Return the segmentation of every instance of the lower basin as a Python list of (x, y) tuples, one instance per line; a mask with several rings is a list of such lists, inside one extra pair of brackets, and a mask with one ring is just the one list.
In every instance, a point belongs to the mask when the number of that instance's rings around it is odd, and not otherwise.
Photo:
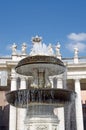
[(25, 108), (29, 105), (34, 105), (34, 104), (38, 105), (41, 104), (50, 105), (48, 104), (56, 105), (58, 107), (64, 107), (65, 103), (66, 105), (68, 104), (75, 100), (76, 94), (76, 93), (70, 90), (63, 89), (51, 88), (30, 88), (28, 89), (24, 89), (12, 91), (7, 93), (6, 96), (8, 103), (9, 103), (14, 106), (21, 108)]

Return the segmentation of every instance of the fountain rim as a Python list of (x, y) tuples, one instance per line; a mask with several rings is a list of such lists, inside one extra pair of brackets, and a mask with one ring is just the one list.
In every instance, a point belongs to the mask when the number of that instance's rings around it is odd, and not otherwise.
[[(56, 105), (58, 107), (63, 107), (68, 104), (75, 100), (76, 94), (77, 93), (71, 90), (64, 89), (50, 88), (27, 88), (29, 89), (25, 89), (15, 90), (7, 93), (6, 96), (8, 103), (9, 103), (14, 106), (17, 107), (22, 108), (26, 108), (27, 106), (26, 102), (27, 103), (28, 92), (29, 93), (30, 93), (29, 97), (30, 96), (28, 99), (30, 98), (29, 102), (28, 100), (28, 105), (43, 104), (47, 105), (51, 104), (52, 105)], [(20, 102), (20, 105), (18, 101), (17, 103), (18, 99), (18, 93), (20, 93), (21, 97), (20, 101), (21, 103), (24, 99), (25, 102), (22, 103), (24, 103), (23, 106)], [(37, 99), (36, 95), (37, 97), (36, 93), (37, 91), (39, 92), (38, 99)], [(30, 91), (31, 93), (32, 91), (33, 95), (31, 95)], [(26, 100), (24, 98), (25, 96)], [(35, 99), (34, 97), (35, 95)]]
[[(22, 75), (28, 76), (32, 76), (35, 74), (31, 73), (34, 71), (32, 70), (41, 71), (39, 70), (46, 72), (47, 70), (47, 76), (52, 76), (61, 74), (65, 72), (66, 68), (66, 67), (62, 61), (58, 58), (57, 58), (54, 56), (39, 55), (34, 55), (36, 56), (28, 56), (19, 61), (15, 68), (16, 72)], [(59, 70), (58, 68), (59, 66)]]
[(15, 68), (16, 69), (19, 67), (29, 64), (42, 64), (40, 63), (44, 64), (42, 63), (50, 64), (54, 64), (62, 66), (65, 68), (65, 66), (63, 62), (58, 58), (57, 58), (54, 56), (40, 55), (35, 55), (33, 56), (28, 56), (19, 61)]

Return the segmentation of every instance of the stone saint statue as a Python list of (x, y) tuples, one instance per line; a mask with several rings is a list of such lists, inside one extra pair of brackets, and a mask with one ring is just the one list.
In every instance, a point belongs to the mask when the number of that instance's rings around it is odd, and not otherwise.
[(23, 55), (26, 55), (26, 51), (27, 47), (26, 43), (23, 43), (22, 46), (22, 50), (21, 50)]
[(54, 56), (54, 53), (51, 43), (48, 45), (48, 54), (52, 56), (53, 54)]
[(11, 48), (12, 48), (12, 55), (16, 55), (17, 53), (16, 52), (17, 46), (14, 42)]
[(60, 43), (58, 42), (56, 46), (56, 54), (57, 56), (61, 55), (60, 52)]
[(78, 53), (79, 51), (77, 47), (75, 47), (74, 50), (74, 57), (78, 57)]

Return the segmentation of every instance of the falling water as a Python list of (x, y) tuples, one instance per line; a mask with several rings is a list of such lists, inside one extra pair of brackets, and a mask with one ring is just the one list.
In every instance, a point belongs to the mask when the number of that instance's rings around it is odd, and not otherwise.
[(64, 89), (68, 89), (67, 86), (67, 68), (65, 68), (65, 72), (63, 74), (63, 87)]
[(73, 102), (72, 101), (70, 105), (65, 105), (64, 109), (65, 111), (65, 130), (76, 130), (76, 126), (75, 113), (75, 103)]

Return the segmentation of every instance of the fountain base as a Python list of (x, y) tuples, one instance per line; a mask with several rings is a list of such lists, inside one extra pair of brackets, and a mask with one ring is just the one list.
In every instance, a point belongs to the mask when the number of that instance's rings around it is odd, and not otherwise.
[(40, 105), (35, 105), (31, 106), (29, 105), (28, 107), (26, 116), (25, 121), (25, 130), (58, 130), (58, 126), (59, 122), (58, 118), (54, 113), (54, 106), (50, 105), (47, 106), (42, 104)]
[(40, 118), (36, 117), (38, 118), (33, 117), (35, 118), (31, 118), (27, 121), (29, 121), (29, 123), (25, 123), (25, 130), (58, 130), (58, 120), (54, 118), (42, 118), (38, 117)]

